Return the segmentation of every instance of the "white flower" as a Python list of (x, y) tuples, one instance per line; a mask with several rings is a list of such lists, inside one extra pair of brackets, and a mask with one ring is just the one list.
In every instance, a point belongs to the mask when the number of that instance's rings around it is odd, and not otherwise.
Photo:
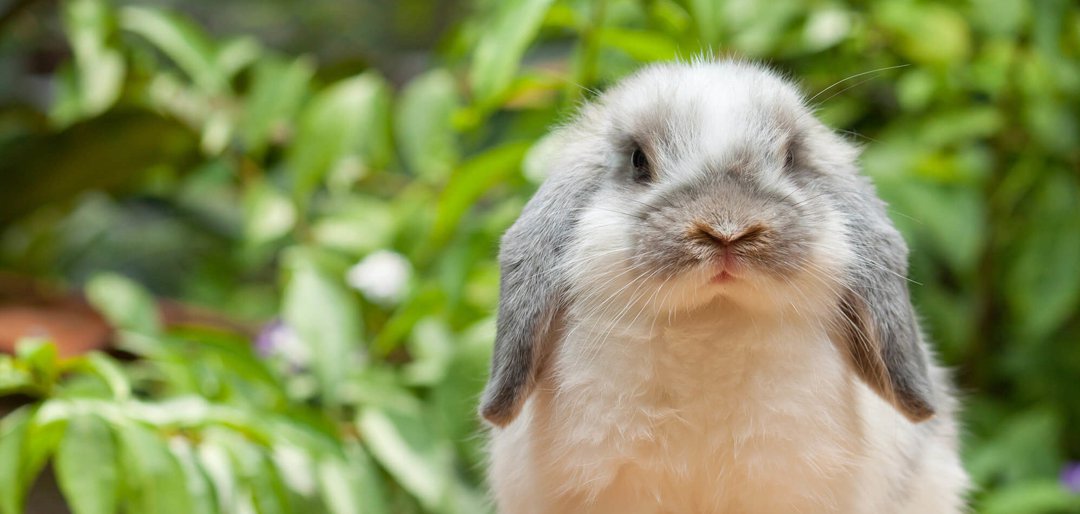
[(345, 281), (352, 287), (358, 290), (371, 300), (380, 303), (396, 303), (404, 296), (412, 273), (411, 266), (406, 258), (395, 252), (384, 250), (380, 250), (370, 254), (348, 270)]
[(804, 40), (810, 47), (823, 49), (838, 43), (849, 34), (852, 25), (851, 16), (843, 10), (833, 9), (828, 9), (814, 13), (806, 23), (804, 30)]

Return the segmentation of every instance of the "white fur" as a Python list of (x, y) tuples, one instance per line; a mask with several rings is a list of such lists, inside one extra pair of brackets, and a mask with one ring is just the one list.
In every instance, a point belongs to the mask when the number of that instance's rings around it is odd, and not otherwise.
[[(630, 233), (622, 229), (634, 221), (624, 213), (626, 200), (612, 195), (582, 213), (567, 268), (572, 274), (571, 306), (559, 341), (534, 392), (515, 421), (492, 432), (490, 481), (500, 513), (507, 514), (593, 513), (598, 514), (719, 513), (953, 513), (962, 511), (967, 479), (957, 457), (955, 428), (949, 418), (933, 433), (909, 421), (855, 377), (831, 341), (824, 319), (831, 319), (837, 285), (827, 277), (854, 260), (836, 212), (824, 215), (812, 259), (816, 272), (782, 282), (754, 272), (727, 284), (710, 283), (708, 268), (665, 280), (629, 264)], [(671, 105), (704, 110), (709, 115), (662, 157), (663, 183), (686, 181), (702, 162), (723, 159), (726, 151), (749, 138), (758, 138), (751, 101), (762, 96), (798, 103), (798, 96), (780, 80), (755, 70), (754, 75), (699, 63), (683, 76), (656, 83), (661, 90), (626, 87), (613, 91), (607, 101), (621, 106), (617, 112), (632, 117), (661, 94), (671, 98)], [(799, 194), (778, 171), (765, 170), (777, 192)], [(594, 132), (615, 121), (588, 110), (583, 116)], [(698, 118), (686, 112), (687, 124)]]

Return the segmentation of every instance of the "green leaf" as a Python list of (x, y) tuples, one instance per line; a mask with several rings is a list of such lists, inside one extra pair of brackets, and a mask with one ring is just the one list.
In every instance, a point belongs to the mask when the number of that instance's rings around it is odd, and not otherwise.
[(103, 273), (93, 277), (86, 285), (86, 294), (91, 304), (108, 319), (111, 324), (117, 328), (147, 334), (159, 333), (161, 326), (156, 302), (152, 295), (135, 282), (120, 275), (112, 273)]
[(1030, 478), (1056, 472), (1060, 463), (1054, 447), (1045, 443), (1060, 438), (1062, 430), (1059, 415), (1050, 408), (1037, 408), (1013, 413), (1008, 419), (995, 421), (991, 438), (971, 450), (966, 459), (966, 467), (976, 483), (1018, 483)]
[(219, 512), (215, 490), (206, 471), (202, 466), (194, 447), (192, 443), (186, 439), (178, 438), (170, 445), (170, 449), (180, 465), (185, 477), (187, 491), (192, 503), (192, 514), (215, 514)]
[(339, 390), (348, 372), (356, 366), (355, 358), (361, 338), (360, 307), (356, 297), (345, 288), (343, 276), (330, 273), (326, 264), (313, 251), (297, 248), (288, 252), (285, 257), (285, 265), (291, 273), (285, 288), (282, 309), (282, 315), (285, 322), (312, 351), (314, 372), (319, 381), (324, 399), (331, 405), (336, 405), (339, 400)]
[(1080, 495), (1068, 490), (1058, 481), (1050, 479), (1038, 479), (1014, 484), (990, 491), (983, 500), (980, 512), (984, 514), (1033, 514), (1075, 512), (1080, 511)]
[(264, 180), (248, 186), (245, 192), (246, 216), (245, 236), (252, 244), (257, 245), (273, 241), (284, 236), (289, 233), (295, 225), (297, 217), (296, 209), (289, 197)]
[(49, 391), (54, 384), (59, 374), (58, 352), (55, 344), (48, 340), (33, 338), (20, 340), (16, 345), (16, 359), (26, 367), (37, 386)]
[(257, 38), (250, 36), (243, 36), (224, 41), (217, 49), (214, 59), (214, 66), (227, 82), (238, 72), (259, 60), (262, 50)]
[(0, 190), (0, 225), (48, 205), (64, 205), (86, 190), (116, 190), (144, 177), (146, 171), (156, 166), (167, 166), (184, 160), (194, 147), (194, 137), (176, 121), (149, 112), (129, 109), (116, 109), (57, 131), (0, 140), (0, 181), (5, 185)]
[(238, 477), (236, 472), (227, 452), (219, 445), (204, 440), (199, 446), (196, 453), (196, 460), (201, 469), (205, 471), (209, 481), (213, 485), (215, 497), (217, 501), (218, 510), (223, 513), (231, 513), (237, 511), (239, 493), (237, 483)]
[(414, 328), (412, 336), (409, 341), (409, 352), (412, 360), (403, 370), (403, 375), (407, 383), (411, 385), (435, 385), (442, 381), (447, 372), (454, 354), (454, 341), (448, 326), (439, 318), (429, 317), (418, 322)]
[[(351, 195), (347, 197), (338, 198), (328, 206), (311, 228), (312, 237), (322, 247), (343, 251), (358, 256), (389, 246), (400, 221), (392, 210), (393, 202), (363, 195)], [(363, 226), (364, 230), (357, 230), (357, 226)]]
[(254, 69), (253, 84), (246, 99), (240, 129), (247, 151), (255, 155), (262, 154), (268, 142), (283, 142), (293, 129), (291, 125), (308, 90), (311, 79), (314, 74), (314, 64), (309, 58), (301, 57), (288, 62), (283, 62), (277, 59), (265, 59), (259, 62)]
[(683, 34), (687, 32), (692, 22), (689, 12), (681, 5), (673, 0), (656, 0), (648, 3), (649, 16), (652, 21), (663, 28), (666, 33), (673, 34)]
[(435, 224), (431, 233), (432, 242), (438, 247), (447, 241), (458, 226), (461, 218), (477, 201), (484, 193), (497, 184), (505, 183), (509, 177), (518, 172), (519, 166), (530, 147), (529, 142), (511, 142), (488, 150), (468, 160), (457, 169), (441, 195), (436, 209)]
[(54, 118), (65, 124), (77, 119), (97, 115), (112, 106), (120, 96), (126, 66), (121, 53), (109, 44), (115, 21), (109, 8), (100, 0), (72, 0), (63, 4), (63, 15), (64, 27), (74, 55), (74, 65), (72, 73), (74, 99), (70, 102), (61, 101), (54, 112)]
[(228, 431), (218, 430), (215, 435), (216, 442), (225, 448), (231, 457), (232, 468), (238, 475), (242, 489), (241, 503), (249, 503), (261, 514), (283, 514), (288, 511), (288, 499), (284, 485), (275, 467), (262, 448), (243, 437)]
[(65, 426), (65, 420), (44, 420), (40, 408), (19, 409), (0, 420), (0, 514), (21, 514), (27, 494), (62, 437)]
[(989, 34), (1011, 36), (1017, 33), (1030, 18), (1030, 3), (1023, 0), (974, 0), (971, 4), (971, 14), (969, 18), (973, 25)]
[(0, 354), (0, 395), (6, 395), (29, 390), (34, 389), (35, 385), (33, 378), (23, 365), (16, 366), (14, 358), (10, 355)]
[(545, 14), (551, 5), (553, 0), (507, 0), (497, 3), (494, 19), (481, 36), (473, 55), (469, 76), (474, 95), (481, 103), (489, 103), (504, 92), (511, 84), (525, 50), (537, 35)]
[(678, 54), (678, 44), (665, 34), (652, 31), (626, 29), (610, 27), (605, 27), (598, 31), (598, 38), (601, 44), (619, 49), (638, 61), (645, 62), (674, 59)]
[(381, 514), (390, 512), (384, 498), (383, 489), (384, 485), (379, 482), (376, 471), (369, 457), (359, 448), (349, 447), (348, 452), (348, 461), (337, 458), (326, 458), (319, 462), (317, 471), (320, 488), (324, 503), (331, 514)]
[(429, 422), (418, 409), (385, 409), (369, 407), (364, 409), (358, 419), (359, 428), (364, 435), (366, 446), (379, 463), (407, 490), (413, 495), (428, 509), (433, 509), (443, 501), (447, 493), (451, 478), (450, 449), (433, 433)]
[(896, 36), (898, 42), (897, 48), (904, 56), (916, 62), (938, 65), (963, 62), (971, 52), (971, 36), (966, 20), (948, 5), (936, 3), (926, 4), (894, 0), (875, 4), (873, 15), (875, 20)]
[(1022, 234), (1014, 249), (1016, 256), (1006, 274), (1007, 298), (1024, 333), (1025, 339), (1039, 338), (1053, 330), (1075, 313), (1076, 306), (1080, 298), (1080, 229), (1080, 184), (1065, 171), (1046, 173), (1030, 203), (1030, 216), (1033, 228)]
[(103, 353), (94, 351), (88, 354), (84, 357), (85, 361), (85, 365), (89, 371), (99, 376), (109, 388), (112, 393), (115, 400), (122, 401), (130, 399), (131, 395), (131, 386), (127, 376), (122, 368), (110, 357)]
[(128, 6), (120, 9), (120, 23), (122, 28), (143, 37), (175, 62), (192, 80), (200, 89), (209, 94), (217, 94), (224, 93), (228, 87), (225, 75), (218, 69), (216, 51), (213, 43), (202, 30), (190, 22), (175, 15), (156, 8), (136, 6)]
[(714, 0), (688, 0), (690, 13), (697, 24), (698, 33), (702, 39), (705, 45), (711, 45), (717, 43), (721, 32), (722, 20), (721, 12), (722, 4)]
[(973, 270), (986, 241), (985, 210), (982, 200), (971, 187), (948, 187), (909, 178), (901, 179), (883, 177), (879, 181), (882, 197), (889, 201), (889, 211), (894, 221), (906, 234), (916, 236), (915, 244), (924, 243), (920, 251), (929, 251), (940, 257), (957, 272), (964, 274)]
[(80, 415), (69, 420), (67, 431), (58, 449), (55, 461), (57, 479), (69, 506), (74, 514), (112, 514), (117, 510), (118, 476), (117, 448), (111, 431), (102, 419), (94, 415)]
[(179, 463), (170, 450), (164, 437), (154, 429), (138, 423), (129, 422), (114, 426), (119, 441), (121, 465), (125, 472), (122, 477), (123, 491), (122, 495), (125, 511), (131, 514), (153, 513), (158, 514), (187, 514), (192, 512), (185, 474)]
[(29, 484), (25, 480), (21, 469), (22, 459), (22, 448), (29, 429), (29, 421), (33, 411), (25, 409), (20, 409), (0, 420), (0, 514), (21, 514), (23, 510), (23, 504)]
[(444, 69), (435, 69), (411, 81), (402, 92), (395, 119), (396, 137), (406, 164), (418, 175), (428, 180), (435, 181), (443, 180), (457, 163), (460, 155), (452, 121), (453, 116), (460, 103), (453, 76)]
[(349, 167), (353, 169), (350, 173), (359, 178), (374, 168), (384, 167), (390, 158), (389, 121), (390, 97), (389, 88), (382, 77), (372, 71), (337, 82), (316, 95), (304, 109), (300, 119), (297, 136), (287, 157), (287, 164), (295, 179), (294, 192), (301, 201), (306, 199), (333, 168)]

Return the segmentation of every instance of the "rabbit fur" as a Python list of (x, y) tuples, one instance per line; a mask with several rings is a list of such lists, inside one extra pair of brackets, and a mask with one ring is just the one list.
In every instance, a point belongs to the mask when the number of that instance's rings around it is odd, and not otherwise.
[(760, 65), (726, 59), (654, 65), (635, 73), (583, 108), (545, 144), (546, 180), (502, 240), (500, 302), (491, 375), (480, 410), (491, 425), (489, 480), (498, 509), (503, 514), (593, 513), (598, 514), (719, 513), (955, 513), (964, 511), (968, 478), (959, 460), (955, 405), (945, 372), (936, 365), (920, 330), (907, 290), (907, 249), (868, 180), (859, 173), (856, 148), (818, 122), (793, 84)]

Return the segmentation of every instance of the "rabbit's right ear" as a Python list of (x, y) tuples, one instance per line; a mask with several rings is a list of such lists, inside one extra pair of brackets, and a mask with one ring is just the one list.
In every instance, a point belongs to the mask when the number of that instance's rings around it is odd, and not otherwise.
[(484, 391), (480, 408), (481, 415), (492, 424), (503, 427), (515, 419), (537, 380), (543, 358), (559, 335), (565, 298), (565, 270), (560, 266), (572, 238), (577, 215), (596, 186), (587, 182), (576, 181), (566, 176), (548, 178), (529, 202), (518, 219), (502, 238), (499, 257), (501, 274), (496, 338), (489, 380)]

